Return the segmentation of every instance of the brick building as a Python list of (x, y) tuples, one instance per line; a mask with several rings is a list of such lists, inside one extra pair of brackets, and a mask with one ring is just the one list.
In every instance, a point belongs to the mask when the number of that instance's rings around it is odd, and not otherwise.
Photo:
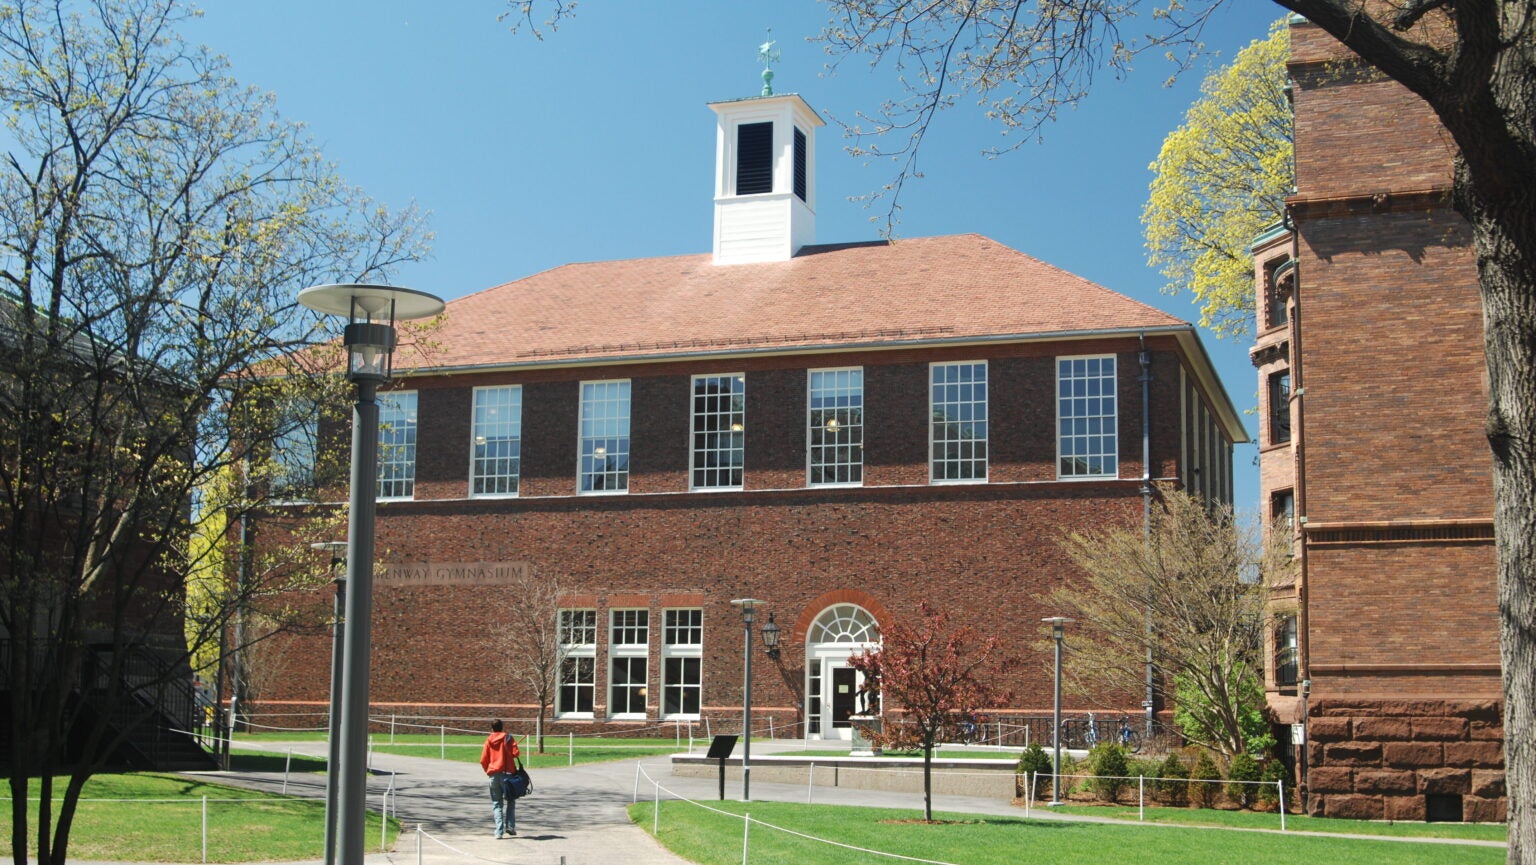
[(1276, 599), (1281, 613), (1267, 675), (1271, 707), (1294, 740), (1312, 813), (1342, 818), (1505, 820), (1491, 461), (1482, 425), (1487, 403), (1480, 302), (1470, 228), (1450, 204), (1453, 147), (1422, 100), (1362, 64), (1319, 28), (1298, 19), (1291, 26), (1297, 189), (1288, 206), (1288, 227), (1278, 227), (1255, 242), (1258, 337), (1251, 356), (1259, 371), (1261, 488), (1269, 513), (1292, 526), (1300, 577)]
[[(1069, 530), (1141, 523), (1149, 480), (1174, 480), (1213, 499), (1231, 502), (1232, 445), (1248, 438), (1192, 325), (977, 235), (829, 245), (815, 245), (815, 134), (822, 121), (798, 95), (718, 102), (714, 251), (708, 254), (567, 265), (450, 302), (434, 353), (416, 361), (387, 396), (377, 535), (384, 564), (376, 583), (372, 693), (376, 713), (531, 716), (532, 699), (509, 672), (496, 607), (517, 602), (507, 585), (522, 570), (559, 577), (566, 658), (555, 717), (573, 729), (740, 715), (744, 627), (731, 599), (756, 597), (784, 635), (778, 658), (759, 660), (753, 703), (790, 734), (845, 738), (858, 682), (846, 659), (878, 640), (878, 628), (930, 601), (991, 633), (1011, 635), (1022, 661), (1009, 676), (1016, 714), (1046, 715), (1052, 702), (1047, 652), (1037, 651), (1048, 592), (1074, 574), (1057, 541)], [(324, 711), (329, 637), (295, 638), (282, 675), (260, 699), (263, 711)], [(1139, 694), (1103, 695), (1091, 707), (1140, 711)]]

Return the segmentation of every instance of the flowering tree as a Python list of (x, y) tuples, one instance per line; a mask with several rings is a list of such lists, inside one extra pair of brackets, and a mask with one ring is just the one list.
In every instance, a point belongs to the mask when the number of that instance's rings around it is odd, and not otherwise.
[(870, 738), (883, 748), (906, 750), (921, 748), (924, 757), (923, 770), (925, 820), (932, 821), (931, 778), (931, 753), (936, 742), (954, 738), (975, 720), (978, 711), (1006, 704), (1010, 695), (992, 685), (1011, 665), (1013, 661), (1000, 653), (997, 637), (982, 637), (970, 626), (951, 627), (949, 616), (924, 602), (919, 605), (919, 620), (911, 625), (899, 620), (883, 631), (881, 646), (850, 658), (850, 665), (864, 675), (872, 693), (900, 708), (901, 714), (887, 719), (881, 731)]

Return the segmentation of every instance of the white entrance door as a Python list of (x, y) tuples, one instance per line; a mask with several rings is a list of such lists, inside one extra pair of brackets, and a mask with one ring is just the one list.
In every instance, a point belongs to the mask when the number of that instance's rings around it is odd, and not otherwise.
[(879, 645), (874, 618), (861, 607), (853, 604), (839, 604), (828, 608), (817, 617), (807, 635), (806, 717), (809, 725), (808, 736), (812, 738), (850, 740), (852, 731), (851, 716), (876, 709), (865, 703), (863, 675), (848, 665), (848, 658)]

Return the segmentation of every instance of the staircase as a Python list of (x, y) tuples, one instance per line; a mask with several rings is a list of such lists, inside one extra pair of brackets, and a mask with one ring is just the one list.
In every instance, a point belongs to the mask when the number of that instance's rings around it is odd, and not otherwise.
[[(85, 676), (81, 695), (86, 705), (106, 720), (111, 729), (126, 736), (112, 757), (113, 761), (133, 769), (174, 772), (218, 769), (217, 761), (201, 744), (197, 714), (199, 709), (189, 676), (178, 675), (166, 660), (148, 648), (134, 646), (123, 660), (117, 700), (110, 700), (106, 682), (100, 676)], [(112, 646), (94, 646), (91, 653), (97, 670), (111, 670)]]

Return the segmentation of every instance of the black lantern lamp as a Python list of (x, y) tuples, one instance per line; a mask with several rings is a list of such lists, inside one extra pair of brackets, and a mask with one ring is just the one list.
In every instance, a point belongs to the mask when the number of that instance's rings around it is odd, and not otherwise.
[(761, 629), (761, 637), (764, 649), (768, 657), (775, 660), (779, 658), (779, 645), (780, 631), (774, 620), (774, 614), (770, 612), (768, 621)]

